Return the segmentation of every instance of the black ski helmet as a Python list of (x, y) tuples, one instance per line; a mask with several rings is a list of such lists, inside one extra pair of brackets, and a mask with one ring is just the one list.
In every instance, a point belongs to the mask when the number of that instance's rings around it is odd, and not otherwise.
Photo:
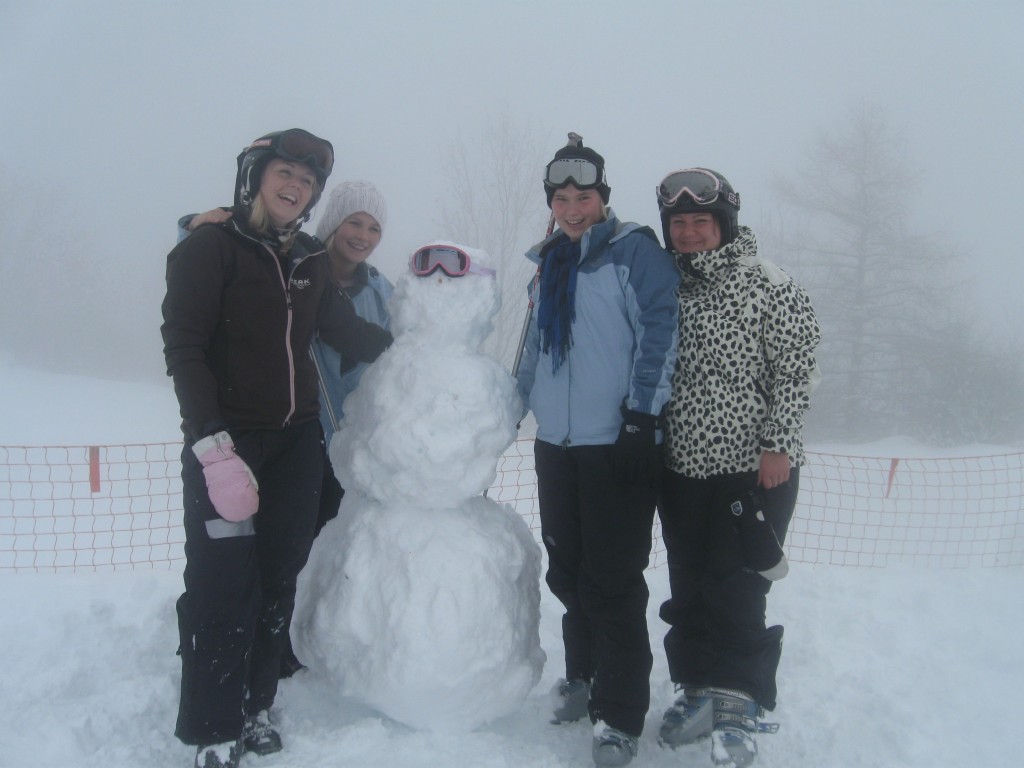
[(329, 141), (320, 138), (302, 129), (289, 129), (269, 133), (255, 140), (238, 155), (234, 200), (236, 206), (250, 207), (257, 193), (263, 172), (270, 160), (275, 157), (305, 164), (313, 170), (318, 182), (318, 187), (303, 213), (304, 218), (308, 219), (309, 212), (318, 201), (333, 167), (334, 157), (333, 147)]
[(740, 208), (740, 196), (723, 175), (711, 169), (695, 167), (672, 172), (666, 176), (656, 189), (666, 248), (672, 250), (672, 245), (669, 230), (669, 219), (673, 214), (686, 213), (711, 212), (719, 222), (723, 246), (736, 238), (738, 226), (738, 212)]
[[(545, 167), (544, 186), (549, 209), (555, 190), (572, 184), (579, 189), (596, 189), (607, 206), (610, 196), (610, 188), (607, 183), (605, 171), (605, 163), (603, 157), (594, 150), (583, 146), (580, 139), (575, 144), (559, 149), (550, 163)], [(571, 167), (571, 161), (575, 161), (579, 167), (576, 171), (568, 171), (574, 175), (559, 174), (557, 178), (552, 178), (553, 171)], [(593, 173), (593, 178), (577, 178), (582, 172)], [(559, 163), (559, 161), (570, 161), (570, 163)]]

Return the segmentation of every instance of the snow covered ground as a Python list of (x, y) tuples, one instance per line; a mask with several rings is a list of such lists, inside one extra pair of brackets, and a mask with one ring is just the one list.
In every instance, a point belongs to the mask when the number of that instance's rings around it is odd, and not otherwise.
[[(1024, 762), (1024, 748), (1012, 722), (1014, 700), (1024, 688), (1024, 670), (1019, 651), (1024, 633), (1024, 569), (955, 570), (861, 569), (797, 564), (772, 593), (769, 619), (788, 629), (780, 673), (779, 734), (760, 738), (762, 768), (890, 766), (1016, 766)], [(180, 572), (141, 572), (104, 574), (1, 574), (0, 593), (5, 619), (0, 628), (0, 651), (7, 670), (0, 685), (0, 765), (62, 767), (190, 766), (193, 751), (173, 738), (179, 673), (173, 603), (181, 589)], [(549, 657), (540, 682), (517, 712), (463, 736), (416, 732), (339, 695), (313, 670), (283, 683), (277, 709), (287, 749), (275, 756), (242, 758), (244, 768), (584, 768), (591, 765), (589, 725), (549, 726), (547, 694), (562, 670), (558, 604), (542, 586), (541, 644)], [(0, 445), (153, 442), (178, 439), (176, 405), (170, 387), (42, 375), (0, 362)], [(667, 595), (667, 572), (657, 567), (647, 572), (652, 595), (648, 616), (656, 658), (652, 684), (653, 703), (636, 766), (710, 766), (705, 747), (668, 753), (654, 742), (661, 713), (671, 700), (656, 608)]]

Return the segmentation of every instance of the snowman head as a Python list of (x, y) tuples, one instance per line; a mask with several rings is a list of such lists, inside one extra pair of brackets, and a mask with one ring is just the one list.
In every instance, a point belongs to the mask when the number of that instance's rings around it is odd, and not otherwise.
[(436, 343), (464, 345), (476, 351), (493, 329), (493, 320), (500, 306), (500, 298), (495, 271), (486, 252), (448, 241), (435, 241), (416, 250), (410, 260), (410, 271), (400, 279), (391, 302), (392, 328), (397, 338), (406, 333), (415, 333), (419, 342), (426, 336), (437, 335)]

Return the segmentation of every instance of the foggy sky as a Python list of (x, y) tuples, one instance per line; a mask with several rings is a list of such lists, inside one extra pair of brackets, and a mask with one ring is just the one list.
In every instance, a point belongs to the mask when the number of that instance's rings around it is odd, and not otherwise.
[[(773, 209), (771, 181), (803, 161), (813, 139), (864, 100), (880, 107), (909, 145), (911, 164), (922, 172), (915, 226), (924, 234), (938, 234), (962, 255), (964, 274), (978, 277), (978, 305), (997, 333), (1016, 333), (1024, 321), (1020, 288), (1023, 254), (1011, 227), (1022, 208), (1024, 100), (1024, 4), (1020, 0), (887, 2), (810, 0), (689, 3), (681, 0), (445, 2), (200, 2), (0, 0), (0, 171), (15, 177), (36, 225), (64, 233), (58, 244), (73, 250), (76, 232), (91, 231), (98, 278), (110, 269), (142, 296), (152, 295), (152, 314), (138, 319), (156, 326), (163, 289), (163, 258), (174, 242), (177, 215), (231, 202), (236, 155), (252, 138), (272, 130), (300, 126), (332, 140), (338, 160), (327, 188), (347, 179), (370, 179), (382, 189), (391, 213), (375, 262), (395, 280), (414, 246), (444, 236), (438, 201), (445, 199), (442, 159), (459, 135), (473, 141), (489, 118), (506, 114), (544, 130), (553, 154), (571, 129), (606, 157), (613, 207), (622, 219), (657, 224), (653, 188), (667, 170), (702, 164), (724, 172), (743, 196), (741, 220), (753, 226)], [(35, 198), (36, 190), (61, 192), (57, 206)], [(62, 259), (60, 251), (25, 258)]]

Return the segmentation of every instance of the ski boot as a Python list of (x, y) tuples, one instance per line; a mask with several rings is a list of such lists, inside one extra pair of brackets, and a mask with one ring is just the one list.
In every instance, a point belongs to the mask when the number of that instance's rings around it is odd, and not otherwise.
[(271, 721), (268, 710), (262, 710), (255, 715), (248, 716), (243, 726), (242, 739), (245, 751), (262, 756), (281, 751), (283, 747), (280, 735)]
[(600, 721), (595, 725), (592, 743), (592, 755), (595, 765), (599, 768), (616, 768), (627, 765), (638, 754), (638, 738), (627, 734)]
[(577, 721), (589, 715), (588, 708), (592, 683), (588, 680), (579, 679), (573, 680), (560, 679), (551, 692), (553, 712), (552, 724), (559, 724)]
[(745, 768), (752, 764), (757, 754), (756, 733), (775, 733), (779, 724), (759, 722), (765, 711), (748, 695), (741, 691), (718, 688), (706, 688), (703, 693), (713, 700), (712, 753), (712, 763), (723, 768)]
[(241, 756), (244, 748), (241, 739), (238, 740), (209, 745), (198, 745), (194, 764), (195, 768), (239, 768)]
[(659, 745), (673, 749), (686, 745), (692, 744), (709, 737), (713, 727), (714, 700), (706, 693), (707, 689), (688, 687), (682, 684), (677, 684), (675, 690), (678, 695), (674, 702), (664, 713), (658, 739)]

